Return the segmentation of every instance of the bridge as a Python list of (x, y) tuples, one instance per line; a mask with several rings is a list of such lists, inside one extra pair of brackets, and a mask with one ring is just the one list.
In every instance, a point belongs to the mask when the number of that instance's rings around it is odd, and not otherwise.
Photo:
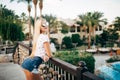
[[(44, 63), (44, 67), (40, 67), (39, 70), (39, 71), (41, 75), (41, 77), (44, 77), (44, 80), (52, 80), (50, 79), (57, 80), (102, 80), (102, 79), (93, 74), (86, 70), (85, 70), (84, 66), (75, 66), (66, 62), (56, 58), (53, 58), (48, 61), (50, 62)], [(20, 66), (24, 59), (28, 56), (29, 56), (29, 52), (31, 51), (31, 48), (30, 48), (24, 44), (22, 43), (17, 43), (17, 44), (14, 49), (13, 58), (13, 63), (1, 63), (0, 66), (0, 78), (1, 78), (0, 80), (25, 80), (25, 76)]]

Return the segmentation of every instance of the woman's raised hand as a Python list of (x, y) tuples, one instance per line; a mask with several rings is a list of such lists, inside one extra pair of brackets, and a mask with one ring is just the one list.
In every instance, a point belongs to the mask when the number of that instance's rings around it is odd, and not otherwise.
[(49, 58), (46, 54), (43, 59), (45, 63), (46, 62), (50, 59)]

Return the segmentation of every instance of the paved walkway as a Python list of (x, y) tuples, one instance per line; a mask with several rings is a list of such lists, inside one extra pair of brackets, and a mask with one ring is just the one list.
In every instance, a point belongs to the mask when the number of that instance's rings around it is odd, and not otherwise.
[(101, 66), (106, 64), (106, 60), (110, 58), (109, 54), (107, 53), (105, 54), (94, 54), (95, 62), (95, 69), (97, 69), (98, 67), (102, 67)]
[(0, 80), (25, 80), (25, 76), (23, 70), (22, 72), (22, 68), (17, 64), (11, 63), (0, 63)]

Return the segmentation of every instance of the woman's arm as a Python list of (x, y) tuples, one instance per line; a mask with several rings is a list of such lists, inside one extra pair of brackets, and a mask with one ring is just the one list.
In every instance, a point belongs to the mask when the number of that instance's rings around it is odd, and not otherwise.
[(48, 57), (51, 58), (52, 56), (50, 48), (50, 43), (48, 42), (44, 42), (44, 47), (46, 51)]

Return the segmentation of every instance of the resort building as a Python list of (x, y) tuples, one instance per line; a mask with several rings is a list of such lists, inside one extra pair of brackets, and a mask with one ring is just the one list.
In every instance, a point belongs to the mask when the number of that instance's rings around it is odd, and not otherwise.
[[(59, 18), (59, 21), (63, 21), (65, 23), (69, 26), (68, 31), (68, 33), (64, 34), (61, 32), (62, 28), (61, 27), (57, 28), (57, 32), (55, 33), (51, 33), (50, 36), (52, 38), (56, 38), (57, 39), (59, 44), (63, 43), (62, 42), (62, 39), (66, 36), (71, 36), (73, 34), (79, 34), (81, 38), (86, 37), (87, 39), (88, 34), (89, 36), (88, 29), (87, 27), (84, 27), (80, 25), (76, 24), (76, 21), (78, 20), (74, 19), (75, 20), (69, 19), (65, 19)], [(92, 36), (99, 35), (101, 34), (106, 27), (106, 25), (102, 23), (100, 23), (100, 26), (93, 28), (95, 27), (92, 27), (91, 34)], [(28, 23), (24, 23), (23, 26), (23, 31), (26, 36), (26, 40), (30, 39), (29, 38), (29, 27)], [(33, 35), (33, 27), (31, 24), (31, 35)]]
[[(88, 33), (89, 35), (87, 28), (88, 27), (84, 27), (80, 25), (76, 24), (76, 20), (68, 19), (62, 19), (61, 17), (60, 21), (62, 21), (68, 25), (69, 26), (68, 31), (68, 33), (66, 34), (61, 33), (61, 28), (58, 28), (58, 32), (53, 34), (50, 34), (51, 39), (52, 38), (54, 38), (58, 39), (59, 44), (61, 44), (62, 40), (65, 36), (71, 36), (73, 34), (79, 34), (81, 38), (86, 37), (87, 39)], [(105, 28), (105, 24), (101, 23), (99, 24), (102, 25), (95, 28), (95, 30), (93, 27), (91, 33), (92, 31), (91, 35), (93, 36), (96, 35), (100, 35), (103, 31)]]

